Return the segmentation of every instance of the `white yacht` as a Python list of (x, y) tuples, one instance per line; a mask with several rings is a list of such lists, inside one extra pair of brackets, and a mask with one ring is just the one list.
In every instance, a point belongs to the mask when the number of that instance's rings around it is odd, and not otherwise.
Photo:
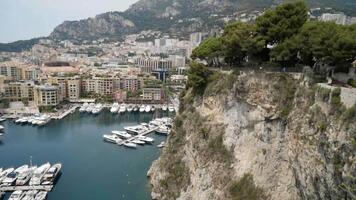
[(135, 144), (142, 145), (146, 144), (145, 143), (145, 142), (138, 139), (133, 140), (131, 142)]
[(16, 191), (14, 191), (10, 196), (8, 200), (20, 200), (25, 196), (25, 192), (18, 190)]
[(170, 129), (170, 128), (164, 125), (160, 126), (156, 131), (157, 134), (165, 135), (169, 135), (171, 130)]
[(133, 109), (134, 113), (135, 112), (139, 111), (139, 108), (136, 104)]
[(54, 184), (55, 181), (58, 176), (58, 175), (60, 172), (62, 165), (63, 164), (58, 163), (56, 164), (55, 164), (51, 167), (49, 169), (44, 175), (42, 178), (42, 185), (49, 185)]
[(121, 104), (119, 109), (119, 113), (123, 113), (126, 112), (126, 105), (125, 104)]
[(169, 112), (174, 112), (175, 111), (173, 106), (171, 105), (169, 105), (168, 108)]
[(34, 167), (30, 167), (28, 170), (21, 173), (20, 172), (16, 181), (16, 185), (18, 186), (22, 186), (26, 184), (30, 179), (31, 178), (34, 171), (37, 167), (38, 166), (32, 166)]
[(123, 144), (125, 147), (131, 148), (135, 148), (138, 146), (136, 144), (129, 142), (127, 142)]
[(131, 138), (132, 136), (132, 135), (124, 131), (112, 131), (112, 133), (120, 137), (120, 138), (127, 139)]
[(163, 111), (167, 111), (168, 108), (167, 105), (163, 105), (162, 108)]
[(0, 117), (0, 122), (2, 122), (6, 121), (6, 118), (2, 117)]
[(146, 105), (145, 107), (145, 105), (141, 105), (139, 109), (139, 112), (142, 112), (140, 113), (145, 112)]
[(38, 192), (37, 190), (30, 190), (26, 192), (25, 191), (25, 196), (20, 200), (34, 200), (36, 195)]
[(47, 193), (49, 192), (44, 191), (40, 191), (36, 196), (34, 200), (45, 200), (47, 196)]
[(122, 139), (121, 139), (116, 135), (112, 134), (114, 135), (103, 135), (104, 141), (105, 141), (116, 144), (122, 141)]
[(159, 148), (163, 148), (165, 146), (165, 142), (164, 141), (162, 142), (158, 145), (156, 146)]
[(156, 110), (155, 106), (152, 106), (151, 109), (152, 113), (153, 112)]
[(86, 112), (86, 110), (89, 106), (89, 104), (88, 103), (84, 103), (80, 108), (79, 110), (82, 114), (82, 112)]
[(145, 131), (147, 131), (147, 128), (143, 126), (139, 125), (135, 126), (131, 126), (125, 127), (124, 128), (128, 133), (137, 135), (143, 133)]
[(30, 180), (29, 186), (30, 185), (39, 185), (41, 184), (41, 180), (44, 174), (47, 172), (51, 165), (47, 162), (47, 163), (42, 165), (35, 170), (31, 179)]
[(154, 139), (149, 137), (143, 136), (138, 136), (137, 139), (138, 139), (145, 142), (145, 143), (152, 144), (154, 141)]
[(147, 113), (151, 112), (151, 106), (149, 105), (148, 104), (145, 108), (145, 112)]
[(92, 110), (92, 114), (98, 114), (103, 110), (103, 106), (100, 102), (99, 104), (96, 104), (94, 108)]
[(114, 103), (111, 108), (110, 111), (112, 113), (117, 113), (119, 109), (119, 107), (120, 107), (118, 103)]
[(2, 181), (2, 185), (6, 186), (10, 186), (14, 184), (19, 175), (20, 174), (26, 171), (28, 171), (29, 168), (28, 165), (24, 165), (20, 167), (8, 174)]
[(95, 106), (95, 104), (94, 103), (90, 103), (88, 107), (86, 108), (86, 112), (91, 113)]
[(3, 170), (0, 174), (0, 183), (2, 183), (2, 181), (6, 178), (8, 174), (12, 173), (14, 170), (14, 168), (9, 168), (5, 170)]
[(129, 106), (128, 104), (127, 110), (128, 112), (132, 112), (134, 108), (131, 104)]
[(4, 130), (4, 126), (1, 126), (0, 124), (0, 131)]

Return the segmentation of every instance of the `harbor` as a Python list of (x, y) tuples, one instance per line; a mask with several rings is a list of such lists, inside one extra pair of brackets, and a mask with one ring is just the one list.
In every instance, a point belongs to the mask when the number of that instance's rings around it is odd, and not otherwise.
[[(54, 187), (44, 186), (31, 187), (37, 190), (50, 191), (47, 196), (47, 200), (80, 199), (92, 200), (97, 199), (120, 199), (141, 200), (150, 198), (150, 192), (147, 186), (146, 173), (154, 159), (158, 158), (160, 151), (156, 146), (166, 140), (166, 136), (156, 134), (155, 130), (144, 135), (155, 140), (151, 145), (140, 145), (140, 151), (133, 151), (118, 145), (109, 145), (103, 141), (102, 136), (106, 133), (110, 133), (114, 130), (125, 130), (125, 127), (137, 126), (145, 123), (149, 124), (154, 119), (167, 117), (173, 115), (158, 109), (154, 112), (127, 112), (114, 114), (110, 112), (111, 105), (105, 105), (104, 109), (98, 114), (92, 114), (80, 113), (78, 109), (60, 120), (52, 120), (41, 128), (28, 124), (18, 124), (11, 120), (7, 120), (1, 123), (4, 128), (4, 135), (0, 141), (0, 152), (8, 152), (0, 157), (0, 162), (3, 169), (21, 165), (28, 162), (29, 157), (33, 155), (33, 165), (40, 165), (46, 162), (55, 163), (59, 161), (63, 164), (62, 175)], [(26, 192), (29, 187), (11, 187), (5, 186), (1, 191), (8, 191), (5, 196), (5, 200), (16, 190), (22, 190)], [(87, 192), (95, 189), (95, 193)], [(135, 135), (136, 140), (140, 135)], [(142, 191), (137, 194), (137, 190)]]

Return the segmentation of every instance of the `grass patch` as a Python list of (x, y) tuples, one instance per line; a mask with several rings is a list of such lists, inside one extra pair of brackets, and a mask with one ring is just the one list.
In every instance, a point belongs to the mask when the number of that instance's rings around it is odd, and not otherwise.
[(231, 196), (233, 200), (264, 200), (268, 199), (268, 197), (263, 189), (255, 185), (253, 178), (253, 175), (249, 174), (244, 174), (244, 175), (241, 179), (237, 181), (232, 183), (229, 190)]

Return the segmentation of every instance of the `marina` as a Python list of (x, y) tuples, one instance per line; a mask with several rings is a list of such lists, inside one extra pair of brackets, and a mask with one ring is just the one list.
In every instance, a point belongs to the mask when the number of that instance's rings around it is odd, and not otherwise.
[[(148, 124), (154, 119), (165, 117), (167, 113), (157, 111), (152, 113), (126, 112), (122, 114), (112, 114), (106, 105), (105, 110), (96, 115), (86, 115), (77, 111), (60, 120), (54, 120), (40, 128), (28, 124), (16, 124), (11, 120), (7, 120), (2, 123), (5, 133), (0, 140), (0, 151), (8, 153), (2, 155), (0, 159), (0, 168), (5, 169), (15, 166), (19, 166), (28, 161), (29, 157), (33, 155), (33, 165), (39, 166), (46, 162), (55, 163), (59, 161), (65, 166), (61, 170), (62, 174), (53, 188), (47, 185), (35, 186), (3, 186), (1, 191), (8, 191), (3, 199), (7, 200), (14, 191), (22, 191), (27, 194), (30, 187), (31, 191), (40, 190), (48, 193), (47, 200), (80, 199), (92, 200), (99, 199), (120, 199), (141, 200), (150, 198), (150, 191), (147, 185), (146, 173), (151, 165), (152, 161), (158, 158), (160, 151), (156, 145), (136, 145), (140, 147), (140, 151), (132, 151), (127, 148), (121, 148), (116, 144), (117, 148), (101, 141), (104, 133), (113, 134), (112, 130), (122, 130), (126, 127)], [(135, 135), (136, 140), (147, 140), (145, 144), (154, 143), (159, 144), (167, 137), (158, 135), (154, 131), (144, 136)], [(95, 190), (95, 193), (87, 193), (91, 190)], [(142, 191), (137, 194), (137, 190)]]

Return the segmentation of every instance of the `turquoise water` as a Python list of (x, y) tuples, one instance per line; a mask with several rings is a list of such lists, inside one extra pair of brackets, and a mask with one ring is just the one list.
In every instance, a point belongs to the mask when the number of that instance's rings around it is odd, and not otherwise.
[(161, 117), (150, 114), (135, 114), (113, 115), (108, 112), (102, 112), (99, 116), (94, 116), (77, 112), (61, 120), (51, 122), (44, 127), (40, 128), (28, 125), (18, 125), (8, 120), (2, 124), (5, 126), (5, 135), (0, 142), (0, 167), (17, 167), (24, 164), (28, 164), (31, 156), (34, 165), (40, 165), (48, 161), (52, 163), (63, 163), (62, 174), (53, 190), (48, 196), (48, 200), (97, 200), (101, 199), (108, 200), (119, 200), (123, 199), (128, 200), (145, 200), (150, 199), (150, 191), (148, 181), (146, 175), (149, 168), (153, 161), (158, 158), (160, 152), (156, 145), (166, 138), (154, 134), (148, 135), (155, 138), (155, 145), (150, 145), (140, 146), (136, 149), (130, 149), (104, 142), (102, 138), (103, 134), (109, 133), (113, 130), (121, 130), (124, 126), (137, 124), (143, 122), (148, 122), (154, 117)]

